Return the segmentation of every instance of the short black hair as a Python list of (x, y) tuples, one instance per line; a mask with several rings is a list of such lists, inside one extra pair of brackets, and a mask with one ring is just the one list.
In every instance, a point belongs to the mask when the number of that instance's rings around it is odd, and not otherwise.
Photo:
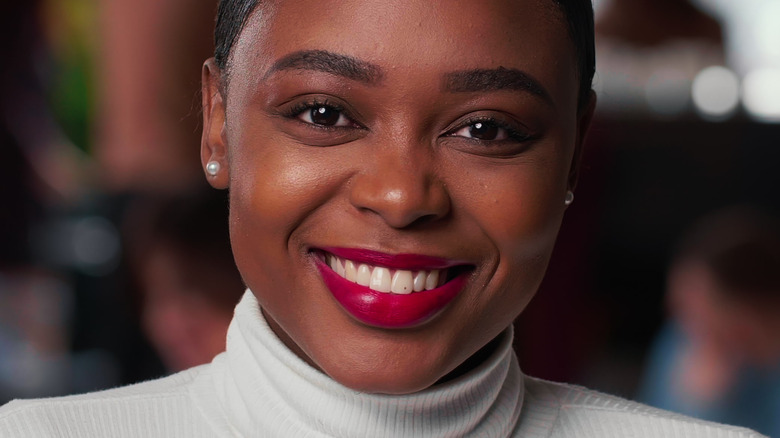
[(218, 67), (223, 71), (227, 69), (232, 48), (238, 36), (243, 29), (251, 14), (259, 4), (259, 0), (219, 0), (216, 20), (215, 33), (215, 61)]
[[(589, 102), (593, 78), (595, 71), (595, 50), (594, 17), (592, 4), (591, 0), (553, 0), (563, 12), (568, 26), (569, 35), (575, 46), (580, 85), (578, 98), (580, 109)], [(215, 31), (215, 60), (217, 65), (223, 72), (228, 69), (230, 53), (235, 42), (251, 14), (259, 4), (261, 0), (219, 0)]]

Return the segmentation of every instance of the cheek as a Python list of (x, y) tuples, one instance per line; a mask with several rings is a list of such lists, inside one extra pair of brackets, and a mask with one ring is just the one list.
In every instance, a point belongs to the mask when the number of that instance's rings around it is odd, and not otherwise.
[(495, 214), (488, 219), (495, 225), (497, 242), (507, 254), (517, 257), (523, 257), (551, 248), (559, 227), (563, 209), (556, 201), (559, 190), (537, 190), (529, 186), (526, 190), (520, 189), (515, 191), (516, 198), (507, 196), (502, 202), (498, 203)]
[(283, 227), (285, 223), (294, 221), (312, 200), (315, 196), (316, 188), (315, 178), (306, 160), (287, 155), (265, 151), (261, 149), (271, 149), (273, 145), (263, 144), (239, 145), (240, 151), (231, 158), (230, 190), (231, 194), (231, 207), (237, 211), (239, 220), (244, 215), (248, 215), (254, 220), (261, 220), (274, 227)]
[[(486, 325), (494, 325), (495, 331), (500, 331), (523, 310), (535, 293), (544, 275), (563, 215), (569, 161), (563, 153), (543, 161), (528, 162), (515, 166), (495, 167), (478, 177), (475, 172), (468, 172), (468, 178), (472, 183), (463, 185), (464, 193), (470, 193), (463, 204), (481, 233), (486, 237), (483, 241), (496, 259), (486, 280), (484, 292), (474, 295), (472, 305), (486, 307), (480, 314), (491, 316)], [(484, 299), (488, 295), (492, 295), (492, 299)]]
[(290, 268), (290, 253), (302, 250), (303, 243), (298, 239), (300, 227), (317, 213), (337, 193), (341, 178), (337, 167), (327, 155), (327, 150), (293, 144), (288, 140), (250, 132), (232, 142), (230, 162), (230, 219), (231, 241), (237, 266), (250, 287), (271, 286), (288, 281), (278, 276), (294, 271)]
[(566, 186), (565, 171), (549, 171), (550, 167), (563, 169), (563, 166), (530, 165), (504, 169), (492, 172), (479, 186), (483, 189), (473, 197), (472, 213), (484, 232), (496, 246), (502, 261), (513, 263), (547, 255), (552, 249), (563, 215), (564, 207), (563, 198)]
[(237, 145), (231, 148), (230, 173), (231, 216), (237, 225), (248, 219), (255, 227), (254, 231), (258, 230), (282, 234), (291, 229), (311, 211), (315, 209), (331, 195), (334, 177), (329, 164), (321, 159), (322, 151), (315, 148), (308, 148), (295, 144), (290, 144), (291, 140), (250, 132), (230, 143)]

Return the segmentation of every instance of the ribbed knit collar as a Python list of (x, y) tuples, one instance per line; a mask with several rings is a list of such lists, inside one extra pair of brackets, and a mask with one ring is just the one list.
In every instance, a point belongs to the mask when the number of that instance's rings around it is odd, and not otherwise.
[(429, 437), (478, 436), (503, 437), (511, 435), (520, 416), (523, 399), (523, 378), (511, 347), (513, 334), (511, 327), (504, 333), (497, 349), (483, 364), (461, 377), (414, 394), (398, 396), (360, 393), (343, 386), (301, 360), (276, 337), (262, 316), (258, 303), (251, 291), (247, 291), (238, 306), (228, 333), (223, 375), (217, 393), (234, 431), (243, 436), (326, 437)]

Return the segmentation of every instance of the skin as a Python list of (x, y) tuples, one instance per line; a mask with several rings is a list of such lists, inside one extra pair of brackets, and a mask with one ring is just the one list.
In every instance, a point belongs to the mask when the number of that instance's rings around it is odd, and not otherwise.
[[(267, 4), (253, 14), (234, 47), (228, 77), (209, 59), (203, 68), (204, 126), (201, 154), (203, 166), (213, 160), (222, 164), (218, 175), (207, 177), (215, 188), (230, 188), (230, 234), (237, 266), (260, 303), (266, 319), (280, 339), (301, 358), (343, 384), (359, 391), (395, 394), (416, 392), (470, 368), (476, 360), (468, 361), (511, 324), (533, 296), (543, 276), (565, 208), (564, 195), (574, 184), (579, 147), (592, 114), (593, 102), (578, 112), (575, 52), (558, 10), (548, 1), (483, 1), (478, 8), (468, 1), (303, 1)], [(333, 247), (366, 248), (391, 254), (414, 253), (464, 261), (474, 266), (464, 290), (444, 311), (416, 328), (384, 329), (361, 324), (339, 307), (315, 269), (312, 248)], [(371, 63), (378, 79), (370, 83), (312, 69), (271, 69), (277, 61), (300, 50), (324, 50)], [(446, 88), (447, 74), (472, 69), (498, 69), (520, 69), (539, 83), (546, 97), (519, 88), (459, 93)], [(323, 129), (307, 123), (309, 111), (290, 115), (289, 107), (314, 101), (344, 107), (352, 122), (338, 129)], [(469, 137), (474, 116), (492, 117), (519, 130), (528, 140), (479, 141)]]

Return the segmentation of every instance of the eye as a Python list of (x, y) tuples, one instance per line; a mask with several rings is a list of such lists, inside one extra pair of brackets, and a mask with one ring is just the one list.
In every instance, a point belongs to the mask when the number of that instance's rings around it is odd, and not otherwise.
[(369, 130), (359, 121), (364, 119), (358, 111), (345, 100), (335, 96), (324, 95), (303, 95), (281, 103), (279, 107), (271, 108), (270, 115), (279, 121), (277, 125), (280, 130), (300, 144), (312, 146), (333, 146), (351, 142), (363, 137)]
[(516, 128), (508, 123), (503, 121), (492, 118), (481, 118), (479, 119), (466, 121), (464, 125), (449, 131), (448, 136), (453, 137), (460, 137), (485, 142), (491, 142), (512, 141), (523, 142), (531, 137), (521, 128)]
[(509, 134), (507, 129), (499, 126), (495, 123), (488, 121), (478, 121), (459, 129), (453, 132), (451, 135), (486, 141), (490, 141), (503, 140), (509, 138)]
[(326, 104), (315, 104), (308, 105), (299, 112), (296, 117), (303, 122), (324, 127), (344, 127), (356, 125), (355, 123), (345, 115), (342, 110)]

